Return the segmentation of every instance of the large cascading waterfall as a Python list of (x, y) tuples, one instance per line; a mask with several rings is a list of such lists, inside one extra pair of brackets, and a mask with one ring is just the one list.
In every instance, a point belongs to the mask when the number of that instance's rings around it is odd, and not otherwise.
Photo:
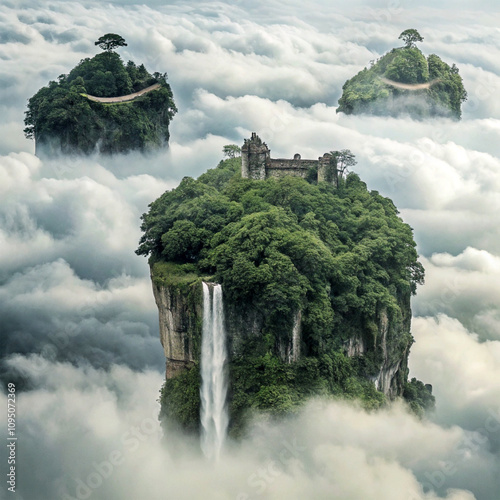
[(200, 390), (201, 406), (201, 413), (200, 417), (202, 426), (201, 447), (206, 457), (217, 460), (222, 449), (226, 435), (228, 423), (228, 417), (226, 404), (227, 384), (226, 369), (225, 365), (227, 356), (224, 323), (224, 317), (221, 285), (209, 285), (203, 282), (203, 315), (201, 365), (201, 386)]

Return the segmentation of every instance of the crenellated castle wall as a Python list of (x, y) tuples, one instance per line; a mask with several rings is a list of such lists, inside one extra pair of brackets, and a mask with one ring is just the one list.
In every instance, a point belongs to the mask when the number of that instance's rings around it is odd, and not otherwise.
[(331, 155), (327, 153), (315, 160), (309, 159), (302, 159), (300, 154), (295, 154), (293, 159), (273, 159), (270, 155), (270, 150), (254, 131), (250, 139), (246, 139), (242, 148), (242, 177), (258, 180), (263, 180), (267, 178), (282, 178), (286, 176), (292, 176), (306, 178), (313, 172), (318, 182), (328, 181), (335, 184), (337, 177), (337, 172), (331, 163)]
[(306, 178), (311, 168), (317, 168), (318, 164), (318, 160), (304, 160), (296, 158), (292, 160), (288, 159), (270, 159), (266, 164), (266, 177), (281, 178), (285, 176), (296, 176)]

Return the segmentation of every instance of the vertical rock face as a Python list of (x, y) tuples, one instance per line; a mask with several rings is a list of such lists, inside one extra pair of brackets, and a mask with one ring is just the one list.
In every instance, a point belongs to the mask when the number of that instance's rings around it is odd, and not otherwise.
[[(201, 279), (187, 286), (161, 285), (153, 282), (153, 291), (159, 314), (160, 339), (163, 346), (166, 359), (166, 379), (172, 379), (199, 362), (203, 313), (203, 300)], [(402, 314), (392, 317), (385, 308), (378, 313), (377, 332), (358, 331), (351, 336), (345, 344), (345, 352), (350, 357), (370, 357), (373, 364), (373, 374), (371, 378), (377, 390), (392, 398), (402, 395), (403, 387), (408, 375), (407, 363), (411, 341), (410, 330), (411, 312), (408, 299), (400, 300)], [(250, 337), (261, 337), (264, 319), (257, 309), (237, 307), (229, 301), (224, 302), (229, 361), (243, 355), (243, 346)], [(284, 363), (293, 363), (299, 361), (301, 356), (302, 330), (302, 314), (299, 310), (294, 317), (292, 330), (285, 335), (278, 338), (276, 346), (277, 353)]]
[(376, 389), (393, 398), (402, 394), (402, 381), (406, 380), (407, 372), (407, 363), (409, 351), (409, 346), (405, 347), (402, 353), (395, 349), (393, 343), (397, 340), (391, 334), (394, 329), (390, 322), (386, 310), (382, 310), (379, 319), (379, 343), (378, 347), (382, 355), (382, 362), (380, 366), (380, 370), (374, 381)]
[(402, 395), (404, 385), (408, 376), (408, 359), (412, 338), (410, 334), (411, 313), (409, 297), (399, 298), (400, 314), (391, 317), (385, 307), (379, 312), (377, 320), (377, 332), (375, 337), (360, 330), (350, 337), (345, 346), (347, 356), (352, 357), (371, 357), (374, 361), (374, 367), (375, 373), (370, 377), (376, 388), (391, 399)]
[[(203, 312), (203, 301), (201, 291), (201, 280), (187, 287), (180, 288), (174, 285), (159, 285), (153, 280), (153, 292), (159, 313), (159, 322), (160, 340), (163, 347), (166, 360), (166, 379), (173, 378), (199, 361), (200, 353)], [(229, 358), (233, 359), (243, 354), (242, 350), (245, 339), (262, 334), (263, 318), (258, 310), (237, 308), (232, 304), (225, 301), (225, 325), (227, 336)], [(293, 329), (285, 340), (280, 339), (278, 343), (278, 350), (282, 361), (289, 363), (298, 361), (300, 357), (301, 329), (301, 313), (299, 310), (294, 319)]]
[(228, 346), (229, 357), (233, 359), (242, 354), (243, 346), (245, 339), (253, 337), (258, 337), (261, 333), (264, 319), (261, 313), (257, 310), (249, 308), (242, 308), (236, 307), (232, 302), (224, 301), (225, 318)]
[(166, 379), (172, 378), (192, 366), (198, 358), (199, 352), (199, 341), (201, 334), (202, 303), (194, 302), (192, 295), (196, 296), (196, 289), (200, 287), (201, 283), (197, 283), (191, 286), (187, 293), (174, 286), (164, 286), (156, 284), (153, 279), (153, 292), (159, 312), (159, 320), (160, 340), (164, 349), (166, 361)]
[(299, 310), (294, 317), (293, 326), (291, 334), (285, 339), (280, 338), (278, 341), (278, 350), (282, 361), (289, 363), (295, 362), (300, 359), (301, 333), (302, 327), (302, 312)]

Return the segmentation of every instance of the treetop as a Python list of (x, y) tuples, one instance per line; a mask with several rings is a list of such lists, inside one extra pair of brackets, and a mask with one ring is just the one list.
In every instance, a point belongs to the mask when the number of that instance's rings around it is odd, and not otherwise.
[(108, 33), (100, 37), (95, 43), (95, 45), (100, 47), (103, 50), (110, 52), (114, 50), (115, 48), (123, 46), (128, 46), (124, 38), (117, 34), (112, 33)]
[(408, 29), (404, 31), (403, 31), (398, 38), (398, 39), (402, 39), (405, 43), (406, 48), (412, 48), (416, 47), (416, 43), (414, 42), (422, 42), (424, 39), (419, 33), (416, 29)]

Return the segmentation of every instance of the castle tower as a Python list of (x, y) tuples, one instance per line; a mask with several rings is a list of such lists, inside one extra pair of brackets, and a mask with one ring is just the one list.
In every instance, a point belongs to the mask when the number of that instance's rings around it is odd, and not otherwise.
[(242, 177), (258, 180), (262, 180), (266, 178), (266, 164), (270, 158), (270, 151), (266, 144), (253, 132), (250, 139), (245, 139), (241, 152), (242, 162)]
[(328, 182), (332, 183), (334, 181), (332, 173), (332, 167), (331, 163), (332, 155), (326, 152), (322, 157), (319, 157), (318, 162), (318, 171), (317, 182)]

